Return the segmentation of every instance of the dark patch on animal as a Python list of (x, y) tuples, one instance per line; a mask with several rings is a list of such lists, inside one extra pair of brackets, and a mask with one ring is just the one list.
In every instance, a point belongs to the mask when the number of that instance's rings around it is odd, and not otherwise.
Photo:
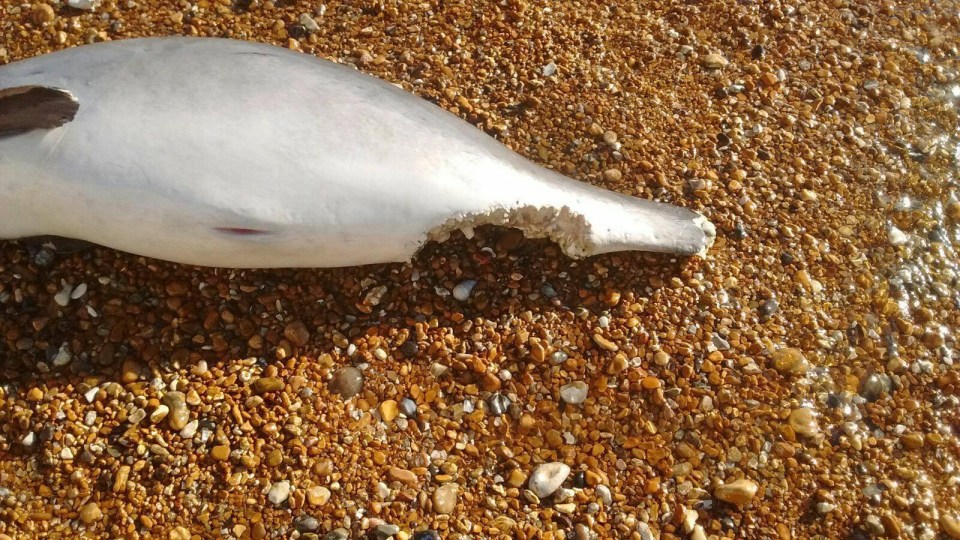
[(73, 120), (79, 108), (79, 103), (68, 91), (52, 87), (38, 86), (22, 86), (10, 88), (0, 89), (0, 136), (20, 132), (38, 129), (52, 129), (63, 125)]

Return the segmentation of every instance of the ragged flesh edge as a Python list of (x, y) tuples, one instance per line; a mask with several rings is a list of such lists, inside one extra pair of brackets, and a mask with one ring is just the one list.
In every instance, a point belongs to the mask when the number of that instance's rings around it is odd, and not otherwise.
[(565, 206), (560, 208), (549, 206), (540, 207), (532, 206), (523, 206), (515, 208), (497, 208), (481, 213), (466, 214), (450, 218), (427, 233), (427, 240), (441, 242), (448, 240), (452, 232), (459, 230), (463, 231), (486, 225), (492, 225), (519, 229), (526, 238), (547, 238), (554, 242), (571, 258), (580, 258), (589, 255), (590, 225), (582, 215), (574, 212)]

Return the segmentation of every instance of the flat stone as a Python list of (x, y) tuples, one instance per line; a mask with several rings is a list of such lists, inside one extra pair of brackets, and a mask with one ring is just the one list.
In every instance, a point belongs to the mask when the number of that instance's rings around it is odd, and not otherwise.
[(255, 380), (251, 385), (252, 391), (257, 394), (262, 394), (272, 392), (277, 392), (283, 390), (286, 384), (281, 379), (274, 377), (262, 377)]
[(720, 69), (725, 67), (730, 63), (724, 56), (720, 54), (712, 53), (704, 56), (702, 61), (703, 65), (709, 69)]
[(391, 480), (398, 481), (411, 486), (416, 486), (419, 484), (419, 480), (416, 474), (411, 471), (394, 466), (388, 469), (388, 475)]
[(576, 381), (561, 387), (560, 392), (561, 399), (568, 404), (577, 405), (581, 404), (586, 400), (588, 393), (588, 385), (582, 381)]
[(739, 479), (734, 481), (720, 486), (715, 489), (714, 494), (716, 498), (722, 501), (739, 506), (743, 506), (749, 504), (756, 494), (758, 487), (756, 483), (747, 479)]

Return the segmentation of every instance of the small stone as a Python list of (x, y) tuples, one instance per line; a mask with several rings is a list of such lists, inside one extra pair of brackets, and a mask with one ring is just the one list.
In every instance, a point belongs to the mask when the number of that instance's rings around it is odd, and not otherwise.
[(490, 415), (499, 416), (505, 414), (511, 403), (510, 399), (506, 396), (500, 393), (494, 393), (487, 399)]
[(558, 490), (569, 475), (571, 471), (569, 466), (561, 462), (552, 462), (540, 465), (534, 470), (530, 477), (528, 484), (529, 489), (539, 498), (544, 498), (549, 496)]
[(715, 489), (714, 494), (716, 498), (722, 501), (739, 506), (743, 506), (749, 504), (756, 494), (758, 487), (756, 483), (747, 479), (739, 479), (734, 481), (720, 486)]
[(266, 458), (266, 462), (269, 467), (278, 467), (283, 461), (283, 452), (279, 448), (275, 448), (268, 453)]
[(715, 53), (711, 53), (713, 54), (708, 54), (703, 57), (703, 64), (706, 68), (711, 69), (721, 69), (725, 67), (730, 63), (728, 61), (723, 55)]
[(802, 407), (792, 411), (788, 418), (788, 422), (791, 428), (799, 435), (809, 438), (817, 436), (820, 432), (815, 411), (807, 407)]
[(896, 246), (900, 246), (906, 244), (909, 240), (909, 236), (905, 232), (894, 226), (891, 226), (888, 231), (888, 241), (891, 245)]
[(953, 540), (960, 540), (960, 520), (946, 512), (940, 514), (939, 521), (940, 531)]
[(133, 359), (128, 358), (122, 363), (121, 376), (121, 382), (125, 383), (125, 384), (134, 382), (139, 379), (141, 371), (141, 365)]
[(903, 528), (901, 522), (895, 515), (887, 513), (880, 516), (880, 520), (886, 536), (892, 538), (899, 538), (902, 533)]
[(216, 445), (211, 450), (211, 457), (218, 461), (225, 461), (229, 458), (230, 452), (229, 446), (225, 445)]
[(622, 180), (622, 172), (617, 169), (608, 169), (603, 172), (603, 176), (606, 181), (611, 182), (616, 182)]
[(385, 422), (390, 422), (397, 418), (399, 411), (397, 402), (394, 400), (386, 400), (380, 403), (379, 408), (382, 420)]
[(305, 532), (314, 532), (320, 528), (320, 524), (318, 520), (312, 516), (308, 515), (301, 515), (294, 523), (296, 530), (302, 533)]
[(416, 474), (409, 470), (408, 470), (393, 466), (388, 469), (388, 475), (391, 480), (400, 482), (412, 486), (416, 486), (419, 484), (419, 480)]
[(64, 284), (62, 288), (54, 297), (55, 302), (61, 307), (65, 307), (69, 304), (70, 296), (72, 293), (72, 286), (68, 284)]
[(192, 536), (190, 532), (186, 527), (180, 526), (175, 526), (168, 534), (168, 540), (190, 540)]
[(267, 496), (268, 499), (273, 505), (278, 506), (284, 503), (289, 497), (291, 489), (290, 481), (280, 481), (273, 484), (268, 491)]
[(762, 86), (767, 87), (771, 87), (777, 84), (779, 80), (776, 74), (772, 72), (766, 72), (761, 75), (760, 80)]
[(103, 515), (97, 503), (93, 502), (89, 502), (82, 507), (79, 512), (79, 520), (88, 525), (101, 520)]
[(550, 62), (542, 67), (542, 74), (547, 77), (553, 76), (557, 70), (557, 66), (554, 62)]
[(923, 447), (924, 443), (924, 435), (921, 433), (915, 432), (904, 434), (901, 438), (901, 442), (906, 448), (915, 450)]
[(173, 429), (178, 431), (184, 428), (189, 420), (189, 409), (187, 408), (185, 396), (182, 392), (174, 391), (164, 394), (162, 401), (167, 405), (170, 411), (167, 417), (168, 424)]
[(809, 364), (801, 351), (794, 348), (786, 348), (775, 351), (772, 355), (773, 365), (776, 370), (784, 375), (804, 375), (809, 368)]
[(417, 414), (417, 405), (415, 401), (409, 398), (406, 398), (400, 401), (399, 408), (401, 413), (408, 418), (415, 418)]
[(527, 480), (527, 475), (521, 469), (517, 468), (512, 470), (508, 473), (506, 481), (509, 486), (513, 487), (518, 488), (522, 486)]
[(763, 320), (767, 320), (774, 314), (779, 311), (779, 302), (775, 299), (770, 299), (765, 302), (759, 306), (758, 311), (759, 316)]
[(329, 389), (332, 393), (340, 395), (343, 399), (348, 399), (358, 394), (362, 389), (364, 381), (364, 376), (360, 370), (351, 366), (347, 366), (337, 370), (334, 374), (329, 384)]
[(55, 20), (56, 14), (54, 10), (50, 5), (43, 3), (39, 3), (33, 6), (31, 13), (31, 20), (36, 24), (50, 23)]
[(613, 501), (612, 494), (608, 486), (601, 484), (595, 488), (597, 494), (604, 506), (608, 507), (612, 506)]
[(378, 540), (387, 540), (395, 535), (400, 532), (399, 526), (392, 524), (382, 523), (376, 526), (375, 533)]
[(587, 384), (581, 381), (576, 381), (561, 387), (560, 392), (561, 399), (568, 404), (577, 405), (582, 404), (588, 396), (588, 388)]
[(284, 389), (285, 385), (281, 379), (274, 377), (262, 377), (257, 379), (252, 383), (251, 388), (255, 394), (261, 394), (280, 391)]
[(41, 389), (37, 387), (33, 387), (27, 392), (26, 399), (29, 402), (38, 402), (43, 399), (44, 393)]
[(456, 286), (454, 288), (452, 293), (455, 299), (462, 302), (468, 300), (477, 282), (476, 280), (469, 279), (463, 281)]
[(321, 506), (327, 503), (331, 496), (331, 492), (328, 488), (321, 486), (314, 486), (306, 490), (306, 498), (309, 504), (316, 506)]
[(150, 419), (152, 423), (156, 424), (163, 420), (168, 415), (169, 411), (169, 407), (161, 403), (150, 415)]
[(293, 321), (285, 326), (284, 331), (284, 337), (295, 345), (301, 347), (307, 344), (310, 337), (310, 333), (303, 322), (299, 321)]
[(199, 427), (199, 420), (191, 420), (181, 429), (179, 435), (183, 438), (187, 439), (191, 439), (196, 433)]
[(323, 536), (323, 540), (349, 540), (350, 536), (350, 532), (348, 530), (341, 528), (337, 528)]
[(434, 509), (437, 514), (453, 514), (457, 501), (457, 494), (460, 487), (454, 483), (448, 483), (441, 486), (434, 491), (433, 498)]
[(600, 334), (596, 333), (592, 335), (593, 341), (601, 348), (608, 351), (613, 352), (619, 351), (619, 346), (616, 344), (610, 341)]
[(888, 375), (880, 373), (871, 373), (862, 380), (860, 386), (859, 394), (870, 402), (875, 401), (889, 392), (892, 387), (892, 381)]
[(300, 15), (298, 20), (299, 24), (303, 26), (307, 31), (312, 33), (320, 30), (320, 26), (313, 17), (306, 13)]
[(91, 11), (95, 9), (99, 4), (99, 0), (67, 0), (67, 5), (75, 9), (87, 11)]

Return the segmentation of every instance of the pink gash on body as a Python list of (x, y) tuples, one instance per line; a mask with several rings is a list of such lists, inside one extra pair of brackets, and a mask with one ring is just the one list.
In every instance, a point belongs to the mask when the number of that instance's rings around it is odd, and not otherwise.
[(550, 237), (574, 258), (629, 249), (702, 256), (715, 238), (713, 226), (698, 213), (675, 206), (633, 198), (578, 182), (528, 161), (454, 115), (378, 79), (343, 66), (273, 46), (232, 40), (177, 37), (118, 41), (70, 49), (0, 67), (0, 239), (50, 235), (80, 239), (140, 255), (195, 265), (247, 268), (280, 267), (332, 267), (408, 260), (429, 240), (443, 240), (453, 231), (488, 224), (517, 227), (531, 237)]

